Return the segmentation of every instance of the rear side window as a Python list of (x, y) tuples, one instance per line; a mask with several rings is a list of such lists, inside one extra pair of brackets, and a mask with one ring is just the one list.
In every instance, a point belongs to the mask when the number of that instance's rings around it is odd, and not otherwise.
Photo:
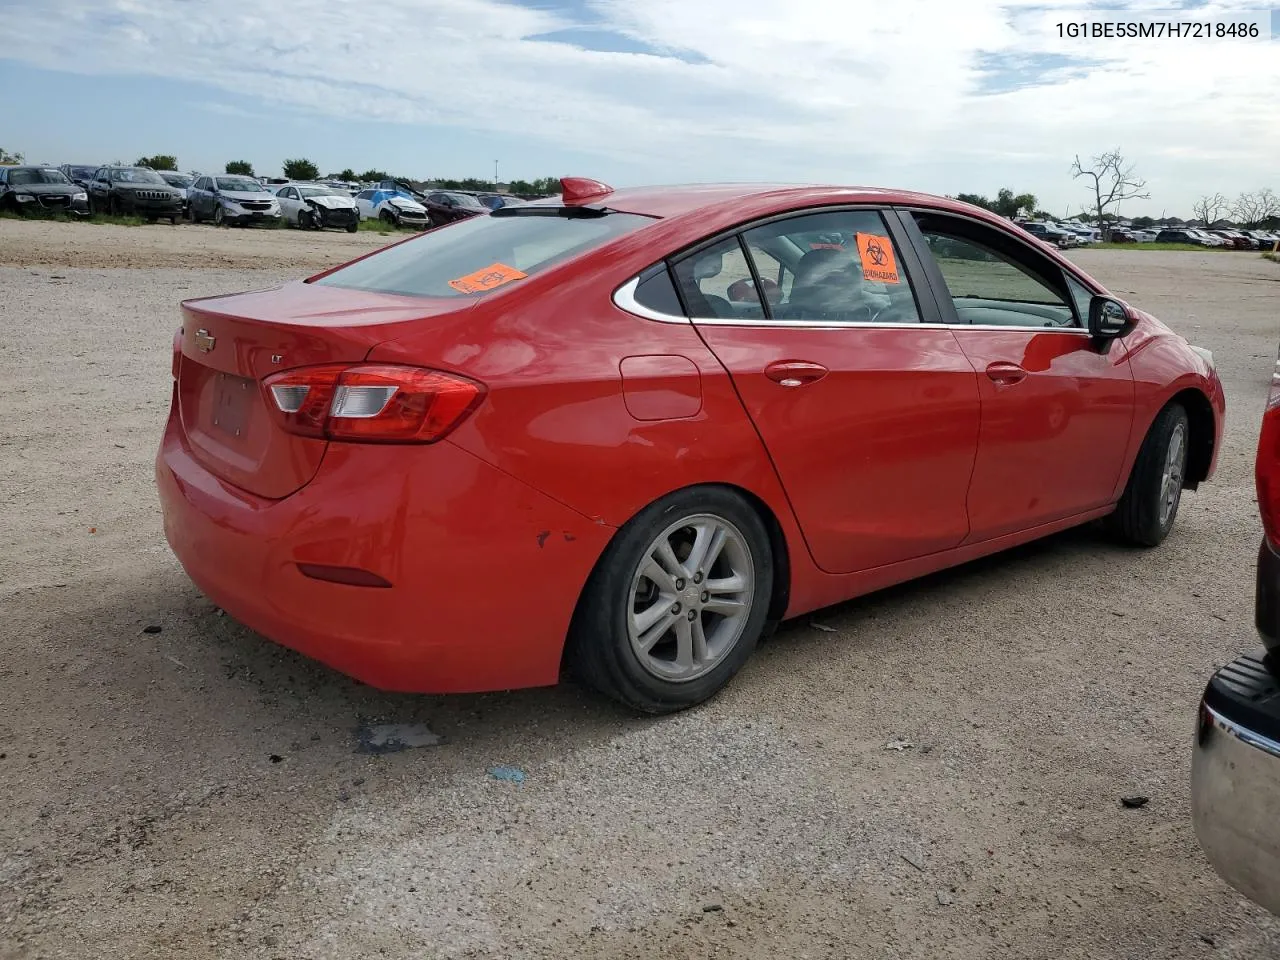
[(777, 221), (746, 231), (743, 237), (752, 254), (773, 320), (818, 323), (918, 323), (919, 314), (911, 285), (894, 242), (879, 212), (868, 210), (845, 210), (810, 214)]
[(562, 208), (547, 208), (534, 213), (477, 215), (386, 249), (317, 280), (317, 284), (412, 296), (452, 297), (473, 296), (514, 283), (605, 244), (654, 222), (650, 217), (626, 213), (564, 212)]

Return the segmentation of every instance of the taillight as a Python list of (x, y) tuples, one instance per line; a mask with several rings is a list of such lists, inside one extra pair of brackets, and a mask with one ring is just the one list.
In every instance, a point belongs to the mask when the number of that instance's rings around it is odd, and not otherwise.
[(1264, 412), (1255, 467), (1256, 486), (1260, 511), (1266, 536), (1271, 545), (1280, 550), (1280, 359), (1278, 359), (1271, 383), (1270, 391)]
[(183, 328), (180, 327), (176, 332), (173, 339), (172, 348), (172, 376), (175, 381), (179, 379), (182, 355), (182, 348)]
[(430, 443), (445, 437), (476, 405), (483, 396), (483, 386), (461, 376), (416, 367), (376, 364), (328, 365), (301, 368), (269, 377), (263, 382), (270, 404), (283, 428), (298, 435), (348, 441)]

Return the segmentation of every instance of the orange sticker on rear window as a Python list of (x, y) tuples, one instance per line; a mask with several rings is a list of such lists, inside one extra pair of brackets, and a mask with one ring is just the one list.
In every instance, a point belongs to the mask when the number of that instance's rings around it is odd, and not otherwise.
[(857, 246), (863, 269), (864, 280), (896, 284), (900, 282), (891, 240), (886, 236), (858, 232), (856, 236)]
[(528, 274), (501, 263), (494, 263), (471, 274), (449, 281), (451, 287), (463, 293), (479, 293), (491, 290), (516, 280), (526, 278)]

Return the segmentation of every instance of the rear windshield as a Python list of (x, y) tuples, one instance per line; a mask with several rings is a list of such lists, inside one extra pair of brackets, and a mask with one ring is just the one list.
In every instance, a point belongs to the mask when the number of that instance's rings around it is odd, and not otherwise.
[(654, 222), (652, 217), (614, 212), (600, 216), (539, 215), (485, 215), (471, 217), (394, 246), (342, 268), (315, 282), (320, 284), (386, 293), (439, 297), (473, 296), (513, 283)]

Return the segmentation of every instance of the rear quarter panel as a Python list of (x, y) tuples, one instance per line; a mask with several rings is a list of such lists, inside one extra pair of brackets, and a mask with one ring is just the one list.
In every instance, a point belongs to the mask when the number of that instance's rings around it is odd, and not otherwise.
[[(743, 489), (764, 503), (780, 524), (796, 577), (802, 577), (809, 559), (774, 468), (725, 371), (690, 323), (664, 323), (636, 317), (612, 305), (613, 288), (657, 257), (647, 259), (620, 271), (566, 270), (532, 277), (500, 296), (479, 298), (464, 331), (455, 325), (431, 326), (373, 349), (370, 360), (416, 363), (458, 372), (483, 382), (488, 390), (481, 407), (448, 436), (451, 442), (599, 523), (619, 527), (652, 502), (673, 491), (700, 483), (728, 484)], [(664, 373), (651, 384), (635, 384), (651, 391), (644, 411), (623, 396), (622, 362), (644, 357), (683, 358), (689, 362), (657, 363)], [(690, 412), (689, 395), (701, 397), (695, 413), (650, 420), (653, 409)], [(646, 364), (627, 363), (628, 371), (646, 369)]]

